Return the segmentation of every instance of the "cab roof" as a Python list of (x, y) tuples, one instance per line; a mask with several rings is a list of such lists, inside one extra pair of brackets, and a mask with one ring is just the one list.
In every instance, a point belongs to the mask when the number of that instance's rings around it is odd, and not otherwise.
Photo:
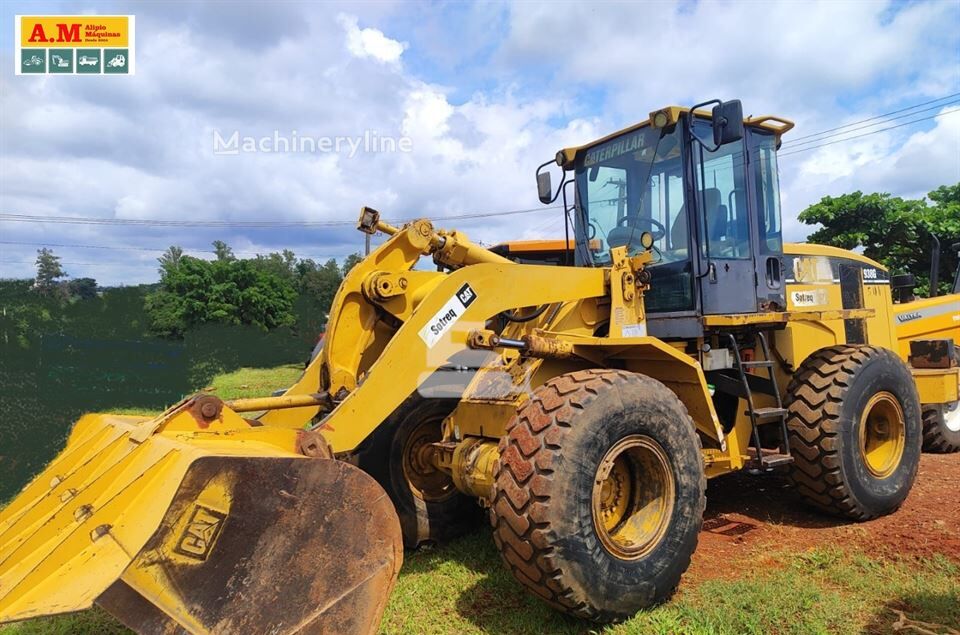
[[(578, 152), (584, 149), (595, 146), (618, 136), (653, 125), (654, 118), (666, 116), (666, 123), (662, 127), (676, 123), (682, 114), (693, 112), (694, 116), (708, 120), (712, 120), (712, 111), (700, 109), (692, 112), (690, 107), (675, 106), (667, 106), (650, 113), (647, 119), (582, 145), (565, 148), (558, 152), (558, 165), (562, 154), (563, 160), (562, 166), (571, 166)], [(761, 116), (750, 116), (743, 119), (744, 125), (773, 132), (776, 136), (778, 148), (782, 135), (796, 126), (793, 121), (774, 115), (763, 115)]]

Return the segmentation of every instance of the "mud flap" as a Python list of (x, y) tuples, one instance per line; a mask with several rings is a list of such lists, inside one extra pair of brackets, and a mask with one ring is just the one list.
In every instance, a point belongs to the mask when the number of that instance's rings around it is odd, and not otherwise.
[(139, 633), (375, 633), (402, 561), (402, 543), (398, 519), (388, 496), (372, 478), (353, 466), (331, 459), (263, 458), (212, 456), (197, 459), (190, 467), (159, 527), (118, 580), (99, 596), (95, 602)]

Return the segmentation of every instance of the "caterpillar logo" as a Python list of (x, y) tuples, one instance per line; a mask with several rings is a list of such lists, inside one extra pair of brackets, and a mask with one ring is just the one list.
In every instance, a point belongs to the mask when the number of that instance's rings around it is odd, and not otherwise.
[(226, 515), (210, 508), (196, 504), (188, 522), (177, 542), (174, 551), (182, 555), (201, 561), (205, 561), (212, 549), (226, 519)]
[(458, 292), (457, 295), (461, 303), (466, 307), (474, 300), (475, 294), (471, 287), (465, 284)]

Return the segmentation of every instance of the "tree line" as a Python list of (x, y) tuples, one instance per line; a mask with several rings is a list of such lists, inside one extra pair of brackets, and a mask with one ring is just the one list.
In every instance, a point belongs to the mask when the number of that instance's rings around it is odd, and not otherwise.
[[(342, 264), (331, 258), (323, 263), (297, 257), (293, 251), (285, 250), (240, 260), (223, 240), (213, 241), (213, 261), (186, 255), (180, 246), (171, 246), (159, 259), (159, 283), (147, 288), (143, 303), (148, 334), (180, 340), (190, 330), (206, 324), (253, 326), (264, 331), (303, 322), (308, 317), (312, 327), (323, 324), (333, 299), (346, 273), (361, 259), (359, 253), (348, 256)], [(958, 255), (951, 245), (960, 242), (960, 183), (938, 187), (922, 199), (906, 199), (883, 193), (865, 194), (859, 191), (835, 197), (827, 196), (798, 214), (801, 222), (819, 227), (808, 236), (810, 242), (862, 250), (865, 255), (882, 263), (894, 274), (911, 272), (918, 281), (917, 294), (928, 295), (933, 236), (941, 240), (939, 292), (947, 292), (958, 265)], [(84, 300), (96, 296), (98, 287), (94, 278), (80, 278), (62, 282), (66, 274), (58, 258), (49, 248), (38, 250), (33, 291), (58, 302)]]
[[(359, 254), (351, 254), (341, 264), (332, 258), (323, 263), (297, 257), (293, 251), (285, 250), (247, 259), (237, 258), (225, 242), (218, 240), (212, 243), (215, 259), (207, 260), (187, 255), (180, 246), (171, 246), (158, 258), (160, 279), (145, 295), (143, 305), (151, 334), (171, 338), (182, 338), (187, 331), (205, 324), (250, 325), (266, 330), (295, 325), (298, 312), (307, 312), (324, 318), (345, 275), (361, 258)], [(32, 289), (49, 300), (74, 301), (96, 297), (98, 286), (93, 278), (83, 278), (61, 281), (67, 274), (53, 250), (44, 248), (37, 251), (37, 273)]]
[(933, 255), (934, 236), (940, 241), (939, 282), (939, 294), (949, 292), (958, 263), (958, 252), (951, 247), (960, 241), (960, 183), (940, 186), (921, 199), (905, 199), (885, 193), (865, 194), (859, 191), (835, 197), (825, 197), (799, 214), (799, 218), (803, 223), (822, 226), (807, 237), (809, 242), (830, 245), (846, 249), (862, 249), (864, 255), (885, 265), (892, 274), (913, 273), (918, 283), (916, 290), (919, 296), (928, 296), (930, 291), (929, 271)]

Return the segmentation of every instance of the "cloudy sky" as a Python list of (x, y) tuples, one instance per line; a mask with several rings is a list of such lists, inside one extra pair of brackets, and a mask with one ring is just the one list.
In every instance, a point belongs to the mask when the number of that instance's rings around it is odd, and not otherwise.
[[(0, 42), (0, 213), (40, 216), (210, 222), (353, 222), (361, 205), (372, 205), (393, 219), (537, 208), (534, 169), (563, 146), (579, 144), (645, 118), (648, 112), (667, 104), (687, 105), (713, 98), (741, 98), (748, 114), (778, 114), (798, 122), (781, 150), (781, 186), (787, 238), (801, 241), (809, 230), (795, 221), (797, 213), (823, 196), (860, 189), (916, 198), (942, 184), (960, 182), (960, 112), (960, 41), (960, 3), (955, 0), (904, 2), (741, 3), (684, 1), (649, 3), (310, 3), (304, 2), (2, 3)], [(242, 256), (288, 248), (307, 258), (342, 257), (362, 247), (362, 236), (349, 226), (278, 227), (115, 225), (0, 221), (0, 277), (30, 277), (38, 244), (55, 245), (72, 277), (92, 276), (105, 285), (156, 281), (156, 251), (175, 243), (200, 256), (214, 239), (226, 240)], [(12, 28), (17, 13), (136, 14), (136, 75), (131, 77), (15, 77)], [(215, 152), (216, 138), (245, 137), (388, 137), (398, 148), (328, 148), (314, 152)], [(489, 244), (511, 237), (560, 236), (563, 224), (556, 209), (448, 223)], [(875, 133), (821, 147), (789, 140), (928, 102), (904, 117), (823, 141)]]

